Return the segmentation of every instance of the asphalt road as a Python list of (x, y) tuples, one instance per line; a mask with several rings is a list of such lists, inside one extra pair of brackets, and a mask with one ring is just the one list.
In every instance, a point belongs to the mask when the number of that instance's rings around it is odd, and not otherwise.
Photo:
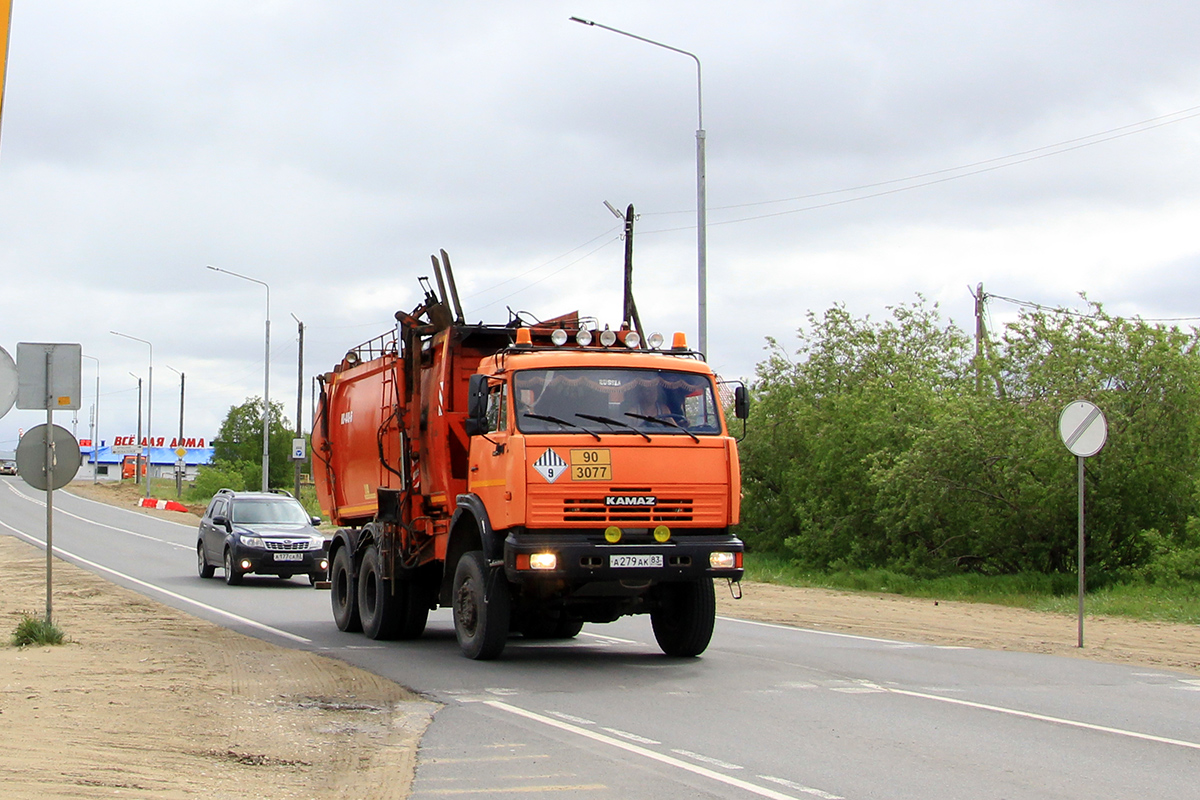
[[(282, 645), (322, 651), (400, 683), (445, 704), (423, 740), (414, 797), (423, 800), (447, 796), (644, 798), (1006, 798), (1200, 798), (1200, 682), (1186, 675), (1046, 656), (929, 646), (720, 619), (709, 651), (696, 660), (663, 657), (644, 616), (586, 628), (577, 639), (566, 643), (527, 642), (515, 636), (498, 662), (476, 662), (460, 657), (448, 611), (433, 612), (426, 636), (415, 642), (377, 642), (338, 631), (331, 620), (328, 593), (312, 590), (303, 576), (286, 581), (248, 576), (239, 588), (196, 576), (194, 529), (55, 492), (54, 544), (64, 558), (143, 594), (217, 623)], [(44, 495), (14, 478), (0, 478), (0, 532), (42, 543), (46, 529)]]

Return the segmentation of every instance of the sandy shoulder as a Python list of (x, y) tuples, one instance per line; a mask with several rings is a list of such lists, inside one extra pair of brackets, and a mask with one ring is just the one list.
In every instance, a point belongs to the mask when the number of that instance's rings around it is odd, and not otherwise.
[[(65, 646), (28, 648), (0, 647), (0, 796), (7, 798), (313, 798), (406, 798), (415, 769), (417, 744), (436, 707), (394, 683), (326, 656), (279, 647), (221, 628), (136, 594), (57, 559), (54, 564), (54, 619), (72, 641)], [(4, 587), (0, 597), (0, 633), (6, 643), (24, 611), (40, 618), (45, 612), (45, 552), (12, 537), (0, 534)]]

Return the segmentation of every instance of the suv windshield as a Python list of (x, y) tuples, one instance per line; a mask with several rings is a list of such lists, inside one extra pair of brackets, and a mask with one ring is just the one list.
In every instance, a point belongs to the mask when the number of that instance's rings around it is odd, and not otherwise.
[(663, 370), (627, 369), (575, 369), (524, 370), (516, 373), (513, 380), (515, 410), (519, 429), (526, 433), (563, 433), (593, 431), (620, 433), (687, 435), (720, 433), (720, 423), (711, 381), (704, 375)]
[(310, 524), (310, 518), (299, 502), (289, 498), (267, 499), (235, 498), (232, 505), (232, 522), (240, 524)]

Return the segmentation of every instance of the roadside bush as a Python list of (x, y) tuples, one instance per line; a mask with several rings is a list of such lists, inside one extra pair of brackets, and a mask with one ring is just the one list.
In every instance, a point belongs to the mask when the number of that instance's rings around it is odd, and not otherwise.
[(243, 478), (243, 464), (225, 461), (214, 461), (212, 464), (200, 467), (198, 474), (186, 494), (186, 499), (191, 502), (206, 503), (222, 488), (226, 488), (236, 491), (243, 491), (246, 485)]
[(22, 618), (11, 638), (12, 645), (18, 647), (48, 645), (59, 645), (66, 641), (63, 632), (53, 623), (27, 613), (22, 615)]

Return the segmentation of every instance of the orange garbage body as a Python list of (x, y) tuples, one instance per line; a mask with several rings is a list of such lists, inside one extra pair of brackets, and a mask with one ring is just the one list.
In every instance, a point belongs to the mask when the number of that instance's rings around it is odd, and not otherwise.
[[(406, 459), (414, 492), (411, 518), (426, 517), (424, 524), (451, 518), (458, 496), (467, 493), (480, 497), (494, 528), (593, 528), (616, 524), (667, 524), (683, 527), (724, 528), (737, 523), (740, 509), (740, 472), (736, 443), (728, 434), (711, 371), (705, 362), (642, 351), (584, 348), (503, 352), (489, 355), (456, 345), (453, 329), (438, 334), (424, 355), (416, 393), (405, 390), (409, 373), (395, 352), (327, 374), (314, 435), (315, 481), (322, 508), (337, 525), (360, 525), (376, 518), (379, 488), (403, 490)], [(709, 405), (698, 410), (696, 433), (624, 415), (660, 410), (647, 406), (632, 411), (642, 399), (635, 392), (676, 391), (676, 408), (662, 418), (673, 421), (686, 414), (682, 404)], [(475, 373), (488, 375), (493, 428), (481, 437), (466, 435), (468, 379)], [(662, 508), (604, 505), (614, 493), (656, 498)], [(537, 412), (550, 407), (565, 424), (521, 416)], [(590, 413), (616, 422), (600, 422), (575, 415)]]

